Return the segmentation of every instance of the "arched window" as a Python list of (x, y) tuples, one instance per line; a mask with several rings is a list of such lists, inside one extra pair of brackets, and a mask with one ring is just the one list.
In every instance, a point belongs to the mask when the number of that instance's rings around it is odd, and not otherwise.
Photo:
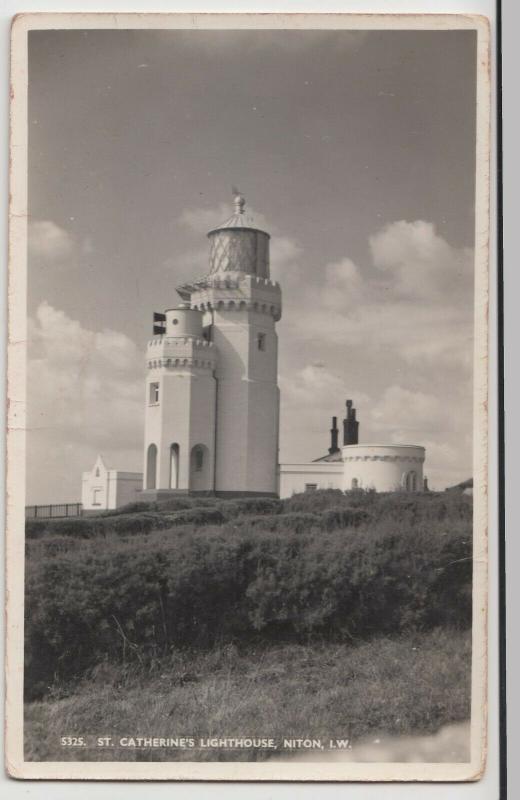
[(191, 448), (189, 463), (189, 489), (193, 491), (209, 491), (212, 487), (211, 455), (206, 445), (199, 443)]
[(203, 470), (204, 464), (204, 450), (200, 447), (196, 447), (194, 450), (194, 467), (195, 471), (199, 472)]
[(95, 471), (95, 477), (100, 477), (100, 470), (98, 466)]
[(170, 488), (175, 489), (179, 489), (179, 459), (180, 449), (178, 443), (173, 443), (170, 448)]
[(409, 471), (406, 475), (405, 487), (407, 491), (413, 492), (417, 491), (417, 476), (415, 471)]
[(352, 478), (351, 485), (351, 489), (356, 489), (359, 487), (359, 483), (357, 478)]
[(155, 444), (150, 444), (148, 448), (147, 455), (146, 485), (146, 489), (155, 489), (157, 480), (157, 448)]

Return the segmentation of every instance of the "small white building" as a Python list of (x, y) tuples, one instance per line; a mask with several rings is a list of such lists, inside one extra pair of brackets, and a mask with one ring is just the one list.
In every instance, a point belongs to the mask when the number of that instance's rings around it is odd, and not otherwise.
[(423, 490), (423, 466), (425, 459), (425, 448), (417, 445), (385, 444), (348, 445), (342, 449), (343, 465), (343, 482), (342, 486), (343, 490), (360, 489), (374, 490), (379, 492), (406, 491), (415, 492)]
[(143, 477), (142, 473), (121, 471), (107, 468), (101, 456), (99, 454), (91, 471), (83, 472), (82, 477), (82, 505), (84, 511), (92, 511), (113, 510), (138, 500), (142, 487)]

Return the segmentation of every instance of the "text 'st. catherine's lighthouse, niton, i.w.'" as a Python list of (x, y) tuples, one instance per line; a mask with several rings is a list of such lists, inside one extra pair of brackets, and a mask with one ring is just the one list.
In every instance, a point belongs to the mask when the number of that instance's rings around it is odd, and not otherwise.
[(278, 344), (275, 323), (281, 318), (281, 292), (279, 284), (271, 281), (269, 271), (269, 234), (256, 228), (245, 210), (245, 199), (235, 190), (233, 216), (209, 233), (209, 271), (206, 276), (176, 288), (182, 301), (175, 307), (154, 315), (154, 338), (148, 343), (147, 354), (144, 473), (145, 495), (176, 491), (207, 492), (223, 496), (252, 495), (277, 496), (279, 409), (279, 391), (277, 383)]

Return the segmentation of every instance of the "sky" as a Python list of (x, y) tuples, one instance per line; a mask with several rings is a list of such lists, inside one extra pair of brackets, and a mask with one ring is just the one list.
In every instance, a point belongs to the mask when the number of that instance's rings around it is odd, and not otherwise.
[(425, 471), (431, 487), (441, 489), (471, 476), (476, 35), (470, 31), (242, 31), (46, 30), (29, 33), (29, 185), (28, 290), (29, 339), (27, 473), (27, 503), (79, 501), (82, 471), (91, 468), (99, 452), (111, 468), (141, 471), (144, 416), (144, 351), (152, 330), (152, 314), (177, 304), (176, 285), (207, 272), (207, 232), (232, 214), (232, 184), (239, 187), (258, 226), (271, 232), (271, 272), (283, 289), (283, 319), (278, 323), (281, 402), (280, 461), (299, 462), (323, 456), (329, 445), (330, 417), (343, 418), (345, 399), (353, 399), (360, 423), (360, 443), (420, 443), (427, 448)]

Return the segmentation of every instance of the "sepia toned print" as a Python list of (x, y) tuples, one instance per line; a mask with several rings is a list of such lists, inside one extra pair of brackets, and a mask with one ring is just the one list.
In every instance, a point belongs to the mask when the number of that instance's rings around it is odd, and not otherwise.
[(476, 780), (485, 768), (486, 682), (485, 676), (487, 427), (488, 33), (486, 20), (470, 16), (240, 15), (114, 15), (22, 15), (13, 24), (11, 172), (8, 505), (8, 769), (14, 777), (290, 780)]

